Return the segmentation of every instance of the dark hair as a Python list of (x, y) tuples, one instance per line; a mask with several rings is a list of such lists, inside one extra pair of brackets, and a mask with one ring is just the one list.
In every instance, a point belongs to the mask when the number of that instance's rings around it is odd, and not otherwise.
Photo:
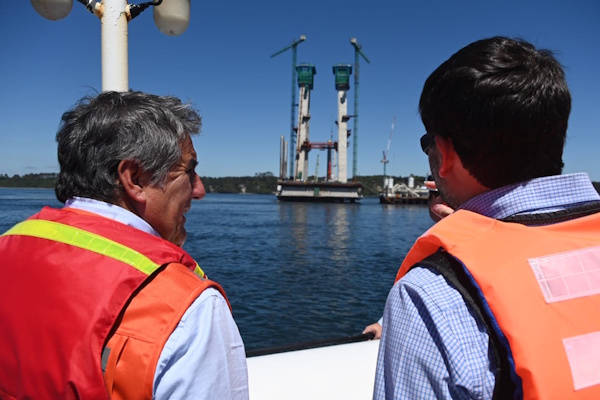
[(85, 97), (71, 110), (64, 113), (56, 138), (58, 145), (58, 158), (60, 170), (55, 189), (58, 200), (63, 202), (74, 196), (86, 197), (113, 203), (121, 197), (122, 189), (119, 183), (117, 171), (119, 163), (123, 160), (135, 160), (143, 170), (151, 173), (152, 177), (151, 183), (158, 186), (163, 185), (171, 168), (178, 162), (181, 156), (180, 143), (190, 135), (199, 133), (202, 119), (190, 104), (184, 104), (177, 98), (169, 96), (158, 96), (140, 92), (104, 92), (95, 97)]
[(537, 50), (529, 42), (503, 37), (494, 37), (471, 43), (454, 54), (431, 74), (424, 85), (419, 104), (420, 115), (428, 134), (441, 136), (450, 139), (465, 168), (484, 186), (494, 188), (537, 177), (560, 174), (563, 166), (562, 156), (571, 104), (571, 98), (562, 67), (549, 50)]

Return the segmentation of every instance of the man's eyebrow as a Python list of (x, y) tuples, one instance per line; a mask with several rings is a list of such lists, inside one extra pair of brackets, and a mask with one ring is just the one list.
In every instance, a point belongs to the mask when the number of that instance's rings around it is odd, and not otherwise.
[(196, 167), (199, 163), (196, 158), (192, 158), (188, 163), (188, 168), (191, 169), (195, 169)]

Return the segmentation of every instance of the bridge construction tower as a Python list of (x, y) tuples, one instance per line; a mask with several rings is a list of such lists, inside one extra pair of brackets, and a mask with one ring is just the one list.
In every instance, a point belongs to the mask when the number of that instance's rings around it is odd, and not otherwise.
[(314, 83), (314, 76), (316, 72), (315, 66), (311, 64), (301, 64), (296, 67), (298, 78), (299, 95), (298, 110), (297, 141), (295, 161), (295, 180), (302, 181), (308, 179), (308, 154), (310, 150), (309, 141), (310, 102), (310, 92), (312, 91)]
[[(347, 159), (348, 136), (350, 132), (347, 128), (347, 123), (351, 116), (347, 115), (347, 92), (350, 88), (349, 81), (353, 66), (349, 64), (338, 64), (333, 66), (333, 72), (335, 76), (335, 86), (338, 93), (338, 141), (316, 142), (311, 142), (309, 134), (310, 108), (310, 97), (316, 71), (315, 65), (309, 64), (301, 64), (296, 67), (300, 91), (298, 106), (298, 121), (296, 129), (296, 141), (294, 163), (295, 170), (290, 180), (280, 179), (277, 183), (276, 195), (278, 200), (285, 201), (348, 202), (352, 203), (362, 198), (362, 184), (358, 182), (348, 182)], [(328, 150), (328, 166), (326, 180), (318, 182), (318, 167), (316, 168), (315, 179), (310, 181), (308, 175), (308, 153), (312, 150)], [(332, 166), (331, 156), (334, 151), (338, 155), (338, 176), (336, 180), (332, 179), (331, 164)], [(281, 155), (281, 170), (285, 169), (284, 160), (285, 142), (282, 136)], [(284, 174), (280, 171), (280, 177)]]
[(300, 38), (295, 40), (289, 45), (271, 55), (272, 58), (290, 49), (292, 50), (292, 68), (291, 91), (291, 106), (290, 129), (290, 135), (289, 142), (290, 144), (289, 155), (290, 160), (289, 173), (290, 180), (294, 178), (294, 164), (292, 161), (295, 152), (296, 136), (294, 127), (295, 107), (298, 105), (295, 103), (296, 97), (295, 89), (296, 85), (296, 70), (297, 50), (297, 46), (301, 43), (306, 40), (306, 36), (301, 34)]
[(333, 72), (335, 76), (335, 87), (338, 93), (338, 102), (337, 106), (338, 112), (338, 118), (336, 122), (338, 126), (338, 181), (341, 183), (347, 183), (348, 179), (347, 162), (347, 147), (348, 137), (350, 133), (347, 127), (347, 123), (350, 118), (347, 114), (347, 92), (350, 87), (349, 82), (349, 78), (352, 72), (352, 66), (349, 64), (338, 64), (333, 66)]

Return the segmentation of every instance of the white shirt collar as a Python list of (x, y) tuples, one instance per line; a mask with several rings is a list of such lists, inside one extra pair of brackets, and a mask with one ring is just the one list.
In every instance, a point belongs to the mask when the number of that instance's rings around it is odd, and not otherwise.
[(159, 237), (162, 237), (153, 227), (140, 217), (129, 211), (119, 206), (101, 201), (88, 198), (74, 197), (65, 201), (65, 208), (73, 208), (82, 210), (97, 214), (111, 219)]

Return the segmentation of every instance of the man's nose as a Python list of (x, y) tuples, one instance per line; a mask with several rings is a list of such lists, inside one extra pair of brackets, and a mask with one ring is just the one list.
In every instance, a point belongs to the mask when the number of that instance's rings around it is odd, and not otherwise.
[(200, 178), (197, 174), (195, 174), (195, 178), (193, 184), (192, 198), (195, 199), (199, 199), (197, 200), (204, 198), (206, 194), (205, 188)]

